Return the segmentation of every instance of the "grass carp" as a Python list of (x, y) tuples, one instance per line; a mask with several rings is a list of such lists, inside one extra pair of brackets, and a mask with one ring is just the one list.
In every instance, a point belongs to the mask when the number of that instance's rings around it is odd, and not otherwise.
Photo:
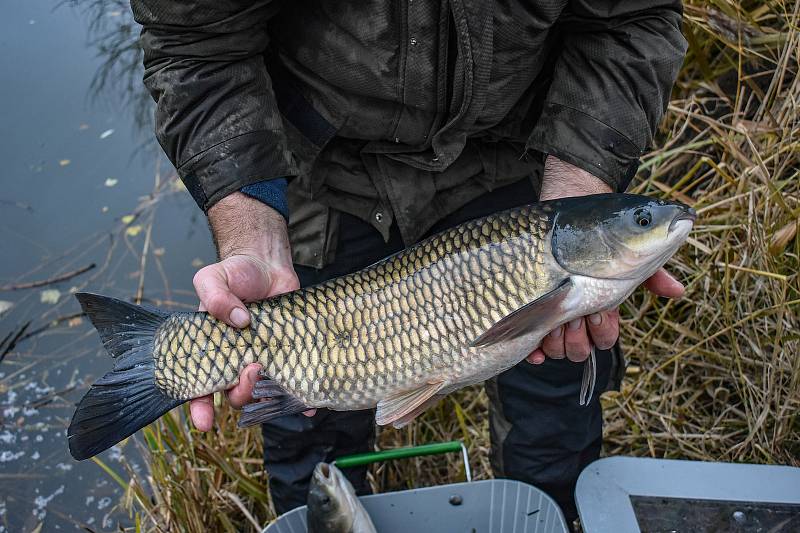
[(376, 529), (371, 519), (356, 495), (353, 487), (340, 470), (332, 464), (318, 463), (313, 473), (309, 489), (307, 504), (307, 529), (309, 533), (376, 533)]
[(403, 426), (452, 390), (488, 379), (523, 360), (550, 330), (575, 318), (616, 307), (643, 281), (659, 269), (686, 239), (696, 217), (692, 209), (682, 204), (629, 194), (607, 194), (555, 200), (521, 207), (460, 224), (354, 273), (248, 305), (252, 324), (238, 331), (204, 312), (168, 313), (85, 292), (76, 295), (115, 362), (113, 370), (97, 381), (80, 401), (67, 433), (71, 454), (80, 460), (101, 452), (187, 400), (225, 389), (237, 383), (239, 371), (250, 362), (261, 363), (263, 379), (256, 384), (253, 395), (258, 401), (245, 407), (238, 424), (245, 426), (313, 408), (348, 410), (376, 408), (376, 423)]

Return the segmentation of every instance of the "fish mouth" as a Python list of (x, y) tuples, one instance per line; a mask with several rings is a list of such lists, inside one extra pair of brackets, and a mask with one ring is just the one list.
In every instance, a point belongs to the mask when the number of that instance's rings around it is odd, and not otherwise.
[(697, 213), (695, 209), (691, 207), (686, 206), (670, 223), (668, 230), (668, 232), (672, 232), (680, 221), (689, 221), (692, 226), (697, 218)]
[(317, 463), (314, 473), (314, 477), (318, 479), (321, 483), (326, 484), (331, 484), (333, 480), (332, 470), (329, 464), (324, 462)]

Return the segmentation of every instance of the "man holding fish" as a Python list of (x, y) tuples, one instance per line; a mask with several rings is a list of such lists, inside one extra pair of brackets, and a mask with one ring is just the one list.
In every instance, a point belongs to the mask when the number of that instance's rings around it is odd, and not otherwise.
[[(245, 304), (349, 274), (459, 223), (536, 201), (625, 191), (656, 129), (684, 54), (680, 2), (499, 1), (439, 0), (348, 2), (192, 1), (132, 0), (134, 14), (143, 27), (145, 82), (157, 103), (156, 134), (199, 207), (207, 214), (221, 261), (200, 270), (193, 280), (203, 309), (233, 328), (249, 328), (253, 315)], [(491, 402), (492, 465), (495, 475), (527, 481), (551, 493), (570, 520), (576, 516), (571, 494), (579, 471), (599, 455), (602, 433), (599, 394), (618, 383), (625, 368), (617, 344), (619, 316), (615, 307), (574, 318), (548, 332), (523, 361), (485, 383)], [(282, 513), (305, 502), (309, 479), (317, 462), (370, 449), (374, 438), (374, 411), (306, 410), (263, 423), (265, 462), (277, 511)], [(235, 408), (250, 403), (261, 365), (248, 365), (226, 396)], [(659, 296), (679, 297), (684, 288), (662, 269), (643, 284)], [(191, 400), (192, 421), (204, 432), (213, 426), (214, 412), (210, 395)], [(584, 364), (593, 351), (598, 386), (582, 406), (578, 401)], [(359, 493), (368, 491), (362, 469), (347, 473)], [(584, 246), (567, 238), (565, 245)]]

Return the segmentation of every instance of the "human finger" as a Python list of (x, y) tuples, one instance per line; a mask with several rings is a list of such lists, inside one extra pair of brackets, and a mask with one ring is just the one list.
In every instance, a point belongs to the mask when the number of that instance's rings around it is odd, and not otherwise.
[(542, 341), (542, 350), (544, 354), (553, 359), (563, 359), (565, 355), (564, 337), (563, 333), (566, 326), (562, 325), (549, 332)]
[(572, 320), (566, 326), (564, 330), (564, 346), (566, 357), (573, 362), (581, 362), (588, 358), (591, 348), (584, 317), (580, 317)]
[(194, 426), (199, 430), (205, 432), (213, 428), (214, 416), (213, 397), (210, 395), (201, 397), (190, 400), (189, 408), (190, 410), (190, 417)]
[(586, 319), (586, 323), (591, 341), (598, 349), (605, 350), (610, 349), (617, 341), (619, 334), (618, 309), (614, 309), (609, 311), (596, 313), (589, 315)]
[(257, 363), (253, 363), (245, 367), (240, 374), (240, 378), (237, 384), (227, 390), (227, 396), (230, 403), (234, 408), (239, 409), (253, 400), (252, 394), (255, 383), (259, 380), (259, 372), (262, 366)]
[(530, 363), (535, 365), (542, 364), (546, 358), (545, 354), (541, 348), (538, 348), (535, 350), (526, 357), (526, 360)]

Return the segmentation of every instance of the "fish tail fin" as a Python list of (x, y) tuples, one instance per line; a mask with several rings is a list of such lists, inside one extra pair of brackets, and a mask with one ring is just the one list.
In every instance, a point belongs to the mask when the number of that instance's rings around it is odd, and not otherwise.
[(94, 383), (78, 405), (67, 432), (70, 454), (77, 460), (87, 459), (107, 449), (186, 401), (173, 399), (162, 392), (155, 384), (155, 363), (153, 353), (153, 340), (156, 330), (170, 316), (156, 309), (148, 309), (109, 297), (88, 293), (77, 293), (76, 296), (82, 308), (97, 330), (106, 349), (115, 360), (113, 370)]

